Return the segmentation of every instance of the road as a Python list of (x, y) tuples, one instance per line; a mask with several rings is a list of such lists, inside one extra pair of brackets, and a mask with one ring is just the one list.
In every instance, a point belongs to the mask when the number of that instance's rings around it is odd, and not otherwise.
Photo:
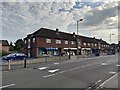
[[(13, 70), (9, 71), (3, 71), (2, 75), (3, 81), (1, 89), (2, 88), (89, 88), (89, 86), (94, 86), (95, 84), (99, 86), (107, 87), (107, 86), (106, 82), (107, 84), (111, 78), (112, 77), (116, 76), (116, 75), (118, 72), (118, 66), (119, 68), (118, 61), (118, 55), (110, 55), (108, 56), (99, 57), (83, 60), (68, 60), (66, 61), (42, 64), (36, 64), (32, 65), (28, 68), (22, 69)], [(108, 87), (109, 88), (118, 88), (118, 82), (116, 79), (114, 82), (115, 86)]]

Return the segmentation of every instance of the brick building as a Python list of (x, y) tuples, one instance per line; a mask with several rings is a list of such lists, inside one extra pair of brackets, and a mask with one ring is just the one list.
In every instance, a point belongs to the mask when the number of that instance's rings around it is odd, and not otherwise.
[(9, 44), (7, 40), (0, 40), (0, 52), (4, 52), (3, 51), (8, 53), (9, 51)]
[[(77, 41), (76, 43), (77, 35), (74, 33), (72, 34), (59, 31), (58, 29), (54, 30), (46, 29), (47, 28), (42, 28), (40, 29), (35, 32), (31, 34), (27, 35), (28, 36), (24, 38), (25, 48), (25, 54), (29, 56), (27, 57), (39, 57), (43, 55), (44, 54), (49, 54), (53, 55), (66, 54), (69, 52), (74, 55), (75, 54), (77, 54)], [(109, 44), (101, 39), (91, 38), (92, 37), (79, 36), (78, 46), (79, 50), (79, 54), (83, 54), (87, 52), (95, 53), (95, 52), (99, 50), (99, 51), (104, 52), (109, 48)]]

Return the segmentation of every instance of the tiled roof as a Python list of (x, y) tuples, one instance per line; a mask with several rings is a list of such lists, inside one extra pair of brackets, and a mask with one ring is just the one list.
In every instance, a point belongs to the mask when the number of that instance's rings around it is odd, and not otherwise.
[(9, 46), (9, 44), (7, 40), (0, 40), (0, 43), (2, 43), (2, 46)]
[[(34, 37), (41, 37), (52, 38), (59, 39), (70, 40), (74, 40), (75, 41), (77, 36), (72, 34), (59, 31), (55, 30), (53, 30), (45, 28), (42, 28), (38, 30), (32, 34), (28, 35)], [(105, 44), (109, 44), (101, 39), (98, 39), (93, 37), (92, 39), (92, 37), (88, 37), (79, 35), (79, 37), (82, 41), (83, 42), (90, 42), (88, 43), (94, 42), (95, 43), (100, 42), (104, 44), (107, 43)], [(75, 37), (74, 38), (74, 36), (75, 36)]]
[(54, 38), (59, 39), (72, 40), (77, 40), (75, 39), (77, 38), (73, 37), (73, 34), (71, 34), (59, 31), (58, 32), (56, 31), (44, 28), (42, 28), (37, 31), (33, 33), (33, 37), (37, 37), (35, 36), (41, 37)]

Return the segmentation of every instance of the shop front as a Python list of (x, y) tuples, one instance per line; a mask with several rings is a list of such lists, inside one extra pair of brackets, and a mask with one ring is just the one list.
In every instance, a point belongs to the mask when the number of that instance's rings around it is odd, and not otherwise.
[(82, 48), (81, 52), (83, 56), (84, 55), (91, 55), (92, 51), (91, 52), (91, 48)]
[(77, 53), (77, 48), (64, 48), (64, 52), (66, 56), (69, 52), (71, 55), (76, 55)]
[(53, 55), (54, 56), (59, 55), (59, 49), (57, 48), (51, 48), (53, 47), (49, 48), (44, 48), (40, 47), (39, 49), (38, 47), (38, 56), (42, 56), (44, 54)]
[(100, 54), (100, 53), (99, 49), (95, 48), (92, 48), (92, 54), (95, 56), (99, 56)]

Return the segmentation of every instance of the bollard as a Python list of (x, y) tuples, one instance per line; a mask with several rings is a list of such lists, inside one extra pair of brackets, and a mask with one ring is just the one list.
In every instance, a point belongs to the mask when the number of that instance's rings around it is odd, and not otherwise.
[(45, 60), (47, 63), (47, 56), (45, 56)]
[(26, 59), (24, 59), (24, 68), (26, 68)]
[(8, 70), (10, 70), (11, 69), (10, 64), (10, 60), (8, 60)]

